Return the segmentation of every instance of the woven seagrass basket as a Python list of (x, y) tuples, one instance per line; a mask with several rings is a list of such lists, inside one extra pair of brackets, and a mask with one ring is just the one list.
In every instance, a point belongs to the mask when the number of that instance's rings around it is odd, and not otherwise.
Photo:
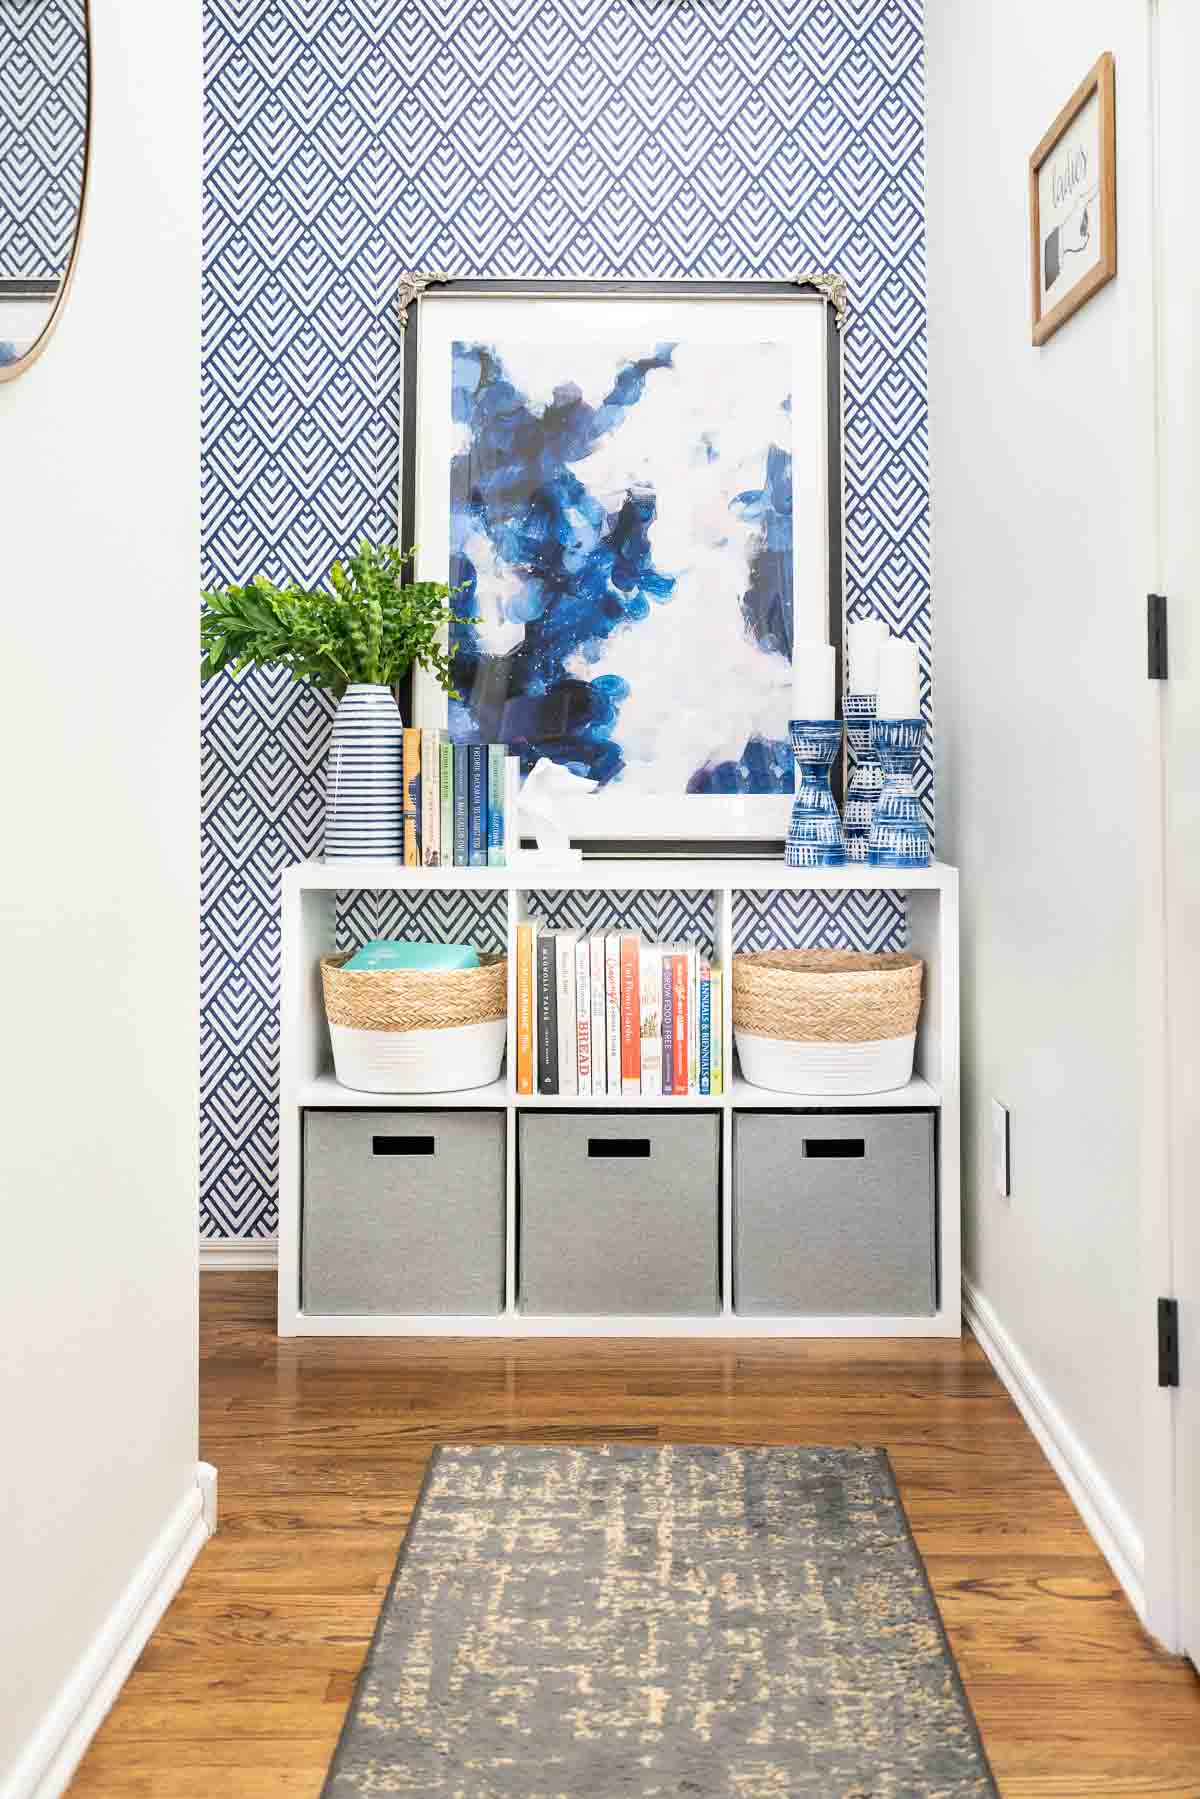
[(749, 1083), (779, 1091), (823, 1094), (883, 1092), (904, 1085), (911, 1079), (921, 1000), (923, 962), (909, 953), (875, 955), (842, 950), (773, 950), (736, 956), (733, 962), (733, 1018), (736, 1043), (743, 1076)]
[(500, 1077), (507, 1034), (507, 959), (499, 955), (482, 955), (477, 968), (454, 970), (345, 970), (351, 951), (321, 957), (321, 977), (337, 1078), (341, 1084), (358, 1090), (395, 1093), (456, 1091), (489, 1084)]

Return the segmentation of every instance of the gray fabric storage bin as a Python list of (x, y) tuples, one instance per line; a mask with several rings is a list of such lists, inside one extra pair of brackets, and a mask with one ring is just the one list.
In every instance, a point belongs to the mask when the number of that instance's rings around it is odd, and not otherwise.
[(302, 1307), (309, 1313), (453, 1315), (500, 1313), (504, 1300), (505, 1115), (496, 1111), (308, 1110), (303, 1117)]
[(934, 1120), (932, 1113), (809, 1114), (746, 1111), (734, 1115), (734, 1310), (740, 1314), (854, 1315), (863, 1314), (930, 1315), (936, 1310)]
[(519, 1289), (521, 1309), (530, 1314), (713, 1315), (718, 1309), (719, 1121), (713, 1113), (679, 1114), (609, 1112), (525, 1112), (519, 1116)]

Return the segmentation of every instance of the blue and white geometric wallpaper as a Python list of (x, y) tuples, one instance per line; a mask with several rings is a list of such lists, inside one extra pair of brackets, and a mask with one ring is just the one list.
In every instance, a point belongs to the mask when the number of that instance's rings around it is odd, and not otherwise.
[(87, 52), (81, 0), (4, 0), (0, 7), (0, 279), (51, 279), (64, 273), (73, 241), (84, 163), (87, 92)]
[[(928, 511), (923, 193), (923, 50), (920, 0), (421, 0), (206, 0), (206, 236), (204, 303), (204, 562), (210, 584), (266, 573), (315, 583), (354, 539), (395, 535), (398, 431), (396, 280), (402, 269), (439, 268), (465, 274), (754, 278), (819, 267), (846, 275), (853, 315), (845, 340), (848, 613), (877, 613), (921, 645), (929, 707)], [(330, 703), (279, 674), (210, 681), (204, 695), (204, 826), (202, 1232), (209, 1237), (270, 1235), (276, 1227), (278, 883), (280, 868), (319, 851)], [(896, 906), (875, 895), (791, 908), (790, 931), (817, 940), (886, 944), (897, 932)], [(738, 926), (741, 942), (766, 941), (771, 926), (751, 899)], [(921, 789), (931, 805), (931, 764), (927, 758)]]

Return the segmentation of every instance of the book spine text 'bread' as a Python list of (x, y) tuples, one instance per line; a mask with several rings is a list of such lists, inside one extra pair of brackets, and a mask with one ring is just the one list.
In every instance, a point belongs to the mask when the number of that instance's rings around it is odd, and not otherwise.
[(596, 934), (590, 939), (591, 1029), (592, 1095), (602, 1097), (608, 1094), (607, 1055), (607, 1033), (605, 991), (606, 941), (603, 934)]
[(593, 1093), (593, 1060), (591, 1026), (591, 992), (590, 941), (587, 935), (581, 934), (576, 944), (576, 1032), (578, 1092), (581, 1097), (591, 1097)]

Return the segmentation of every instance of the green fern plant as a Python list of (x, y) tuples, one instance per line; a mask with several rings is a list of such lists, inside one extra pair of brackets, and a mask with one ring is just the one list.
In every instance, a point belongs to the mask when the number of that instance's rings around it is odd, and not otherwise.
[(450, 603), (454, 590), (439, 582), (403, 580), (403, 569), (413, 556), (394, 545), (373, 545), (364, 540), (354, 554), (334, 564), (329, 574), (330, 590), (309, 591), (295, 584), (281, 588), (264, 577), (204, 593), (201, 621), (202, 678), (207, 679), (227, 668), (236, 673), (250, 666), (281, 665), (298, 679), (341, 696), (349, 684), (395, 685), (414, 664), (426, 669), (452, 697), (460, 697), (452, 683), (449, 657), (441, 635), (456, 617)]

